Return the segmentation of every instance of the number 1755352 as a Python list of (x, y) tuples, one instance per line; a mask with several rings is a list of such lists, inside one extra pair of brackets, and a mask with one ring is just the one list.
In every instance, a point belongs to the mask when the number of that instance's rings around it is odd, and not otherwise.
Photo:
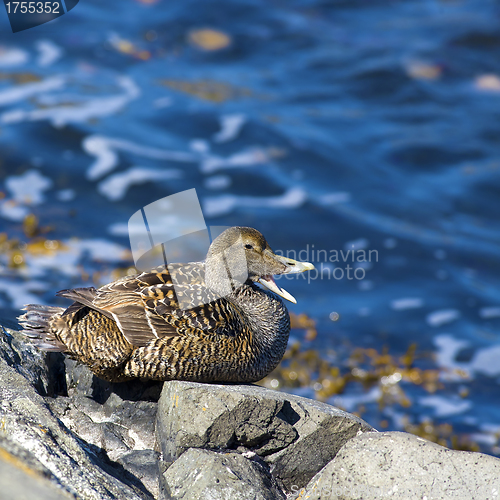
[(44, 1), (45, 2), (40, 1), (36, 2), (37, 1), (24, 1), (22, 2), (10, 2), (6, 3), (7, 11), (8, 14), (20, 14), (43, 14), (41, 13), (50, 14), (58, 14), (62, 13), (59, 10), (61, 6), (60, 2)]

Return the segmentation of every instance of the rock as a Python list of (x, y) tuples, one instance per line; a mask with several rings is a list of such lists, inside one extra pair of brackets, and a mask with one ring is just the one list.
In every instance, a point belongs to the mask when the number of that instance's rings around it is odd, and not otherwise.
[[(21, 341), (15, 331), (0, 332), (0, 435), (3, 439), (3, 449), (8, 444), (8, 453), (29, 468), (34, 464), (42, 465), (48, 479), (56, 487), (73, 496), (84, 499), (96, 499), (127, 498), (128, 500), (151, 499), (152, 495), (138, 479), (120, 465), (111, 463), (103, 454), (103, 450), (88, 443), (79, 436), (73, 433), (55, 416), (44, 398), (36, 392), (34, 385), (43, 388), (50, 387), (50, 375), (41, 386), (37, 382), (48, 367), (29, 366), (38, 363), (37, 354), (30, 351), (35, 348), (25, 344), (23, 356), (19, 356), (15, 347), (16, 343)], [(10, 365), (11, 359), (20, 363)], [(34, 375), (27, 374), (28, 370), (33, 370)], [(23, 483), (18, 484), (21, 489)]]
[(240, 453), (221, 453), (200, 449), (189, 449), (162, 474), (162, 490), (161, 499), (218, 500), (245, 500), (249, 499), (260, 500), (277, 500), (286, 498), (280, 490), (265, 464), (260, 461), (247, 459)]
[[(7, 443), (5, 439), (0, 438), (0, 484), (1, 498), (13, 500), (66, 500), (74, 498), (74, 497), (57, 486), (51, 481), (52, 476), (49, 470), (42, 466), (42, 464), (32, 456), (28, 454), (25, 450), (19, 449), (15, 443)], [(11, 453), (7, 448), (16, 448), (17, 456)]]
[(69, 398), (59, 397), (53, 401), (49, 401), (50, 408), (54, 411), (69, 430), (86, 442), (100, 459), (106, 462), (117, 462), (114, 466), (120, 470), (120, 474), (129, 477), (133, 482), (135, 477), (142, 486), (157, 499), (158, 493), (158, 471), (159, 453), (153, 450), (155, 443), (155, 433), (156, 403), (145, 401), (124, 401), (117, 395), (112, 393), (105, 404), (101, 405), (92, 399), (80, 395)]
[(159, 495), (159, 465), (160, 453), (149, 449), (133, 451), (121, 456), (117, 461), (124, 467), (124, 469), (140, 480), (147, 489), (157, 499)]
[(387, 497), (395, 498), (446, 499), (450, 498), (491, 499), (500, 498), (500, 460), (486, 455), (449, 450), (409, 434), (393, 432), (378, 433), (359, 418), (323, 403), (251, 385), (220, 385), (173, 381), (165, 383), (158, 402), (160, 384), (137, 380), (114, 385), (95, 378), (87, 368), (64, 358), (58, 353), (42, 353), (32, 346), (17, 332), (0, 328), (0, 497), (18, 500), (36, 498), (43, 500), (73, 498), (84, 500), (108, 500), (123, 498), (129, 500), (178, 499), (273, 499), (296, 498), (354, 500)]
[(68, 396), (81, 395), (90, 398), (99, 403), (105, 403), (112, 393), (118, 395), (121, 399), (125, 399), (131, 401), (158, 401), (163, 386), (163, 382), (153, 381), (132, 380), (127, 382), (117, 383), (110, 382), (100, 379), (92, 374), (92, 373), (86, 366), (68, 358), (64, 358), (64, 370)]
[(61, 397), (48, 402), (52, 410), (71, 431), (91, 444), (102, 449), (110, 460), (116, 460), (122, 455), (132, 450), (138, 450), (153, 449), (155, 445), (155, 433), (156, 403), (144, 401), (124, 401), (113, 393), (105, 404), (99, 404), (95, 400), (83, 396)]
[(64, 358), (62, 354), (50, 352), (42, 351), (30, 345), (26, 345), (26, 339), (16, 331), (4, 329), (0, 324), (0, 358), (8, 365), (30, 382), (35, 389), (37, 393), (43, 396), (53, 396), (58, 393), (65, 391), (64, 372)]
[[(157, 403), (148, 401), (130, 401), (121, 399), (116, 393), (110, 392), (105, 402), (101, 404), (89, 397), (85, 396), (79, 391), (75, 391), (72, 397), (59, 397), (48, 402), (51, 409), (72, 432), (87, 443), (98, 457), (106, 463), (117, 462), (111, 465), (118, 470), (118, 474), (126, 480), (146, 489), (154, 497), (158, 497), (158, 471), (159, 453), (154, 451), (155, 443), (155, 424)], [(132, 396), (136, 398), (137, 392), (131, 391)]]
[(326, 404), (253, 385), (221, 385), (171, 381), (165, 383), (159, 402), (157, 421), (157, 437), (165, 460), (169, 465), (190, 448), (200, 448), (212, 450), (230, 450), (251, 451), (262, 457), (269, 465), (273, 476), (288, 490), (294, 485), (305, 486), (310, 479), (335, 456), (339, 449), (350, 439), (360, 433), (374, 430), (359, 418)]
[[(410, 434), (400, 432), (365, 433), (348, 441), (333, 460), (311, 480), (296, 498), (312, 500), (355, 500), (373, 498), (410, 499), (454, 499), (483, 500), (500, 498), (500, 460), (490, 456), (478, 453), (450, 450)], [(298, 493), (301, 487), (294, 486), (293, 492)]]

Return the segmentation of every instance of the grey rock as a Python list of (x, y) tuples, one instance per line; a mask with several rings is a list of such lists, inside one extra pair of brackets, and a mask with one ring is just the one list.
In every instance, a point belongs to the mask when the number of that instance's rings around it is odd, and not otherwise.
[(137, 379), (126, 382), (118, 383), (114, 383), (106, 381), (94, 376), (90, 370), (84, 365), (66, 357), (64, 363), (65, 384), (67, 388), (67, 392), (68, 396), (85, 396), (99, 403), (104, 404), (111, 395), (115, 394), (121, 398), (131, 401), (137, 401), (142, 400), (155, 402), (159, 399), (163, 384), (163, 382), (153, 381), (144, 381)]
[(24, 468), (29, 471), (30, 474), (33, 473), (38, 476), (42, 476), (48, 479), (54, 479), (52, 473), (33, 455), (16, 442), (3, 435), (0, 435), (0, 456), (4, 461), (13, 465), (18, 468)]
[(133, 401), (123, 400), (117, 395), (112, 395), (103, 406), (104, 415), (112, 422), (128, 430), (129, 435), (134, 441), (133, 449), (154, 449), (155, 445), (155, 425), (157, 410), (157, 403), (148, 401)]
[[(296, 498), (315, 500), (355, 500), (375, 498), (438, 500), (442, 499), (493, 500), (500, 498), (500, 460), (491, 456), (478, 453), (451, 450), (410, 434), (398, 432), (385, 432), (364, 434), (349, 440), (333, 460), (316, 475)], [(294, 486), (293, 491), (297, 492), (301, 489)]]
[[(33, 369), (36, 375), (36, 361), (38, 355), (34, 347), (25, 344), (23, 356), (17, 357), (15, 343), (21, 341), (15, 331), (0, 332), (1, 351), (0, 364), (0, 434), (6, 442), (15, 443), (24, 451), (18, 454), (18, 459), (23, 463), (30, 463), (26, 457), (31, 457), (31, 463), (40, 463), (50, 474), (47, 480), (76, 498), (101, 500), (110, 498), (126, 498), (130, 500), (149, 499), (153, 497), (140, 481), (122, 467), (115, 467), (107, 460), (99, 455), (100, 450), (70, 431), (60, 419), (56, 417), (44, 398), (37, 393), (33, 385), (33, 378), (27, 372), (25, 377), (22, 373)], [(38, 373), (43, 374), (43, 366)], [(18, 361), (11, 365), (10, 360)], [(18, 488), (23, 488), (22, 481)]]
[(76, 361), (69, 358), (64, 358), (65, 372), (65, 378), (68, 396), (81, 395), (91, 398), (94, 396), (94, 375), (86, 366)]
[(154, 498), (158, 498), (159, 494), (159, 465), (160, 453), (153, 450), (145, 449), (147, 450), (142, 450), (132, 451), (120, 457), (117, 462), (122, 465), (125, 470), (131, 473), (135, 477), (140, 480), (147, 489), (152, 494)]
[(23, 336), (12, 330), (6, 330), (0, 324), (0, 359), (31, 383), (37, 392), (43, 396), (53, 396), (58, 393), (65, 390), (64, 371), (64, 359), (63, 354), (43, 351), (26, 344), (26, 340)]
[(92, 399), (84, 396), (62, 397), (47, 401), (52, 410), (68, 428), (81, 438), (106, 452), (108, 458), (113, 461), (132, 450), (138, 450), (153, 449), (155, 445), (155, 433), (156, 403), (144, 401), (123, 401), (116, 394), (112, 394), (103, 406)]
[(103, 462), (111, 462), (111, 466), (117, 470), (117, 475), (127, 481), (134, 483), (146, 489), (156, 499), (158, 495), (158, 469), (159, 453), (154, 451), (155, 443), (155, 424), (157, 404), (149, 401), (133, 401), (123, 400), (115, 393), (111, 391), (103, 405), (84, 395), (79, 391), (75, 391), (72, 397), (60, 397), (48, 400), (51, 409), (58, 416), (65, 426), (86, 443)]
[(59, 487), (53, 482), (51, 473), (33, 456), (12, 442), (9, 443), (5, 438), (0, 438), (0, 497), (4, 499), (13, 500), (64, 500), (73, 499), (73, 496)]
[(161, 499), (209, 500), (274, 500), (285, 499), (284, 495), (269, 472), (265, 464), (260, 461), (248, 459), (238, 453), (220, 453), (199, 449), (189, 449), (162, 474), (162, 486)]
[(294, 485), (305, 486), (310, 479), (335, 456), (339, 449), (350, 439), (360, 433), (374, 430), (361, 419), (328, 405), (315, 401), (253, 385), (221, 385), (171, 381), (165, 383), (159, 402), (157, 421), (157, 438), (167, 465), (175, 460), (189, 448), (200, 448), (214, 450), (228, 450), (251, 451), (262, 457), (270, 466), (273, 474), (288, 491)]

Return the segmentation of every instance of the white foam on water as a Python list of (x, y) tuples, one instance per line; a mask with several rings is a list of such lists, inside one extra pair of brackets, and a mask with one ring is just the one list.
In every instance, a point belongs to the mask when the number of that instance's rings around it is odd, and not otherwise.
[(59, 92), (56, 94), (41, 94), (37, 96), (37, 104), (45, 106), (54, 106), (62, 103), (65, 104), (70, 103), (73, 105), (77, 103), (84, 103), (88, 101), (88, 97), (84, 95), (80, 95), (72, 94), (68, 92)]
[(45, 305), (39, 296), (30, 292), (33, 292), (48, 289), (43, 283), (34, 281), (23, 283), (18, 279), (15, 281), (4, 279), (0, 279), (0, 291), (4, 292), (10, 300), (11, 307), (15, 309), (21, 309), (27, 304), (33, 303)]
[(438, 327), (456, 320), (461, 316), (460, 311), (453, 309), (444, 309), (442, 310), (434, 311), (426, 316), (426, 320), (429, 325), (434, 327)]
[(355, 395), (348, 395), (336, 396), (329, 402), (335, 406), (340, 406), (346, 410), (351, 412), (356, 410), (360, 404), (365, 404), (377, 402), (381, 398), (382, 394), (381, 387), (376, 386), (371, 388), (369, 392), (363, 394)]
[[(121, 110), (131, 101), (137, 98), (140, 94), (140, 90), (130, 78), (123, 76), (116, 81), (125, 93), (114, 96), (102, 97), (89, 99), (81, 104), (73, 106), (68, 106), (64, 105), (55, 107), (30, 110), (17, 109), (3, 113), (0, 117), (0, 121), (4, 123), (17, 123), (25, 121), (32, 121), (49, 120), (56, 127), (61, 127), (71, 123), (78, 123), (85, 122), (91, 119), (103, 117), (115, 114)], [(2, 95), (0, 92), (0, 103)], [(25, 84), (28, 85), (37, 85), (35, 84)]]
[(319, 200), (320, 204), (325, 205), (332, 205), (342, 203), (347, 203), (351, 201), (351, 193), (347, 192), (335, 192), (319, 196)]
[(424, 396), (418, 400), (421, 405), (434, 408), (436, 418), (437, 417), (446, 417), (463, 413), (469, 410), (472, 406), (472, 402), (457, 397), (451, 398), (438, 395)]
[(469, 415), (468, 416), (464, 416), (463, 420), (462, 418), (463, 423), (464, 423), (468, 425), (474, 426), (478, 425), (478, 420), (477, 416)]
[(25, 263), (27, 267), (21, 271), (21, 274), (25, 273), (26, 277), (30, 279), (34, 277), (42, 279), (46, 276), (47, 272), (55, 272), (70, 277), (75, 277), (79, 276), (81, 272), (78, 268), (78, 263), (82, 255), (82, 253), (79, 248), (71, 246), (71, 240), (65, 242), (66, 248), (53, 253), (39, 254), (33, 254), (25, 253)]
[(242, 128), (246, 121), (246, 117), (242, 114), (232, 114), (228, 115), (224, 115), (220, 117), (221, 130), (215, 134), (214, 134), (213, 138), (214, 142), (221, 143), (228, 142), (236, 138), (239, 134)]
[(126, 248), (114, 242), (98, 238), (96, 239), (82, 239), (72, 238), (61, 242), (65, 245), (56, 251), (43, 253), (36, 253), (24, 252), (24, 259), (26, 266), (19, 269), (19, 275), (29, 279), (38, 278), (42, 280), (50, 273), (56, 272), (69, 277), (79, 277), (81, 272), (78, 265), (84, 255), (88, 254), (90, 259), (98, 262), (115, 263), (130, 259), (130, 253)]
[(499, 361), (500, 357), (500, 345), (492, 345), (494, 346), (478, 349), (472, 359), (470, 365), (470, 369), (490, 377), (496, 377), (500, 375), (500, 365)]
[(425, 304), (421, 298), (411, 297), (407, 298), (395, 299), (390, 302), (390, 307), (394, 310), (404, 310), (420, 308)]
[(230, 186), (232, 182), (230, 177), (225, 175), (216, 175), (211, 177), (206, 178), (204, 182), (205, 187), (212, 190), (219, 190), (224, 189)]
[(161, 97), (163, 98), (159, 98), (154, 101), (153, 100), (153, 105), (156, 109), (160, 109), (171, 106), (173, 103), (173, 101), (171, 97)]
[(23, 65), (28, 61), (30, 56), (28, 52), (19, 48), (14, 47), (10, 48), (0, 47), (0, 68), (6, 68), (19, 66)]
[(207, 141), (203, 139), (192, 139), (189, 143), (189, 147), (191, 150), (201, 154), (202, 155), (206, 155), (210, 150), (210, 143)]
[(302, 188), (291, 188), (281, 196), (265, 197), (240, 196), (232, 195), (225, 195), (214, 197), (208, 197), (203, 200), (202, 204), (203, 208), (203, 212), (206, 217), (214, 217), (224, 215), (231, 212), (235, 207), (250, 208), (282, 208), (291, 209), (300, 207), (307, 200), (307, 194)]
[(0, 216), (5, 219), (15, 221), (22, 221), (29, 213), (29, 209), (24, 206), (19, 205), (18, 203), (13, 200), (8, 199), (0, 200)]
[(205, 198), (202, 202), (203, 212), (206, 217), (214, 217), (227, 214), (233, 211), (234, 208), (239, 204), (237, 196), (231, 195), (225, 195), (218, 197), (209, 197)]
[(209, 155), (201, 161), (200, 170), (205, 173), (211, 173), (221, 169), (240, 168), (244, 168), (265, 163), (273, 159), (267, 150), (260, 148), (253, 148), (251, 149), (236, 153), (226, 158), (213, 155)]
[(500, 316), (500, 307), (484, 307), (479, 310), (479, 316), (484, 319), (499, 318)]
[[(470, 376), (477, 374), (481, 374), (491, 377), (496, 377), (500, 376), (500, 364), (498, 361), (500, 358), (500, 344), (496, 344), (491, 346), (481, 348), (476, 351), (469, 362), (457, 362), (455, 360), (460, 351), (465, 348), (470, 346), (469, 342), (465, 340), (459, 340), (448, 334), (439, 335), (434, 338), (434, 343), (437, 347), (436, 360), (438, 366), (451, 371), (455, 371), (459, 370)], [(454, 377), (451, 373), (451, 378), (459, 381), (460, 377)]]
[(47, 67), (53, 64), (62, 57), (63, 51), (61, 47), (60, 47), (50, 40), (41, 39), (37, 41), (35, 45), (36, 49), (39, 53), (37, 61), (37, 64), (42, 67)]
[[(81, 278), (81, 268), (79, 264), (86, 255), (93, 261), (115, 265), (121, 261), (131, 261), (131, 252), (121, 245), (101, 238), (80, 240), (75, 238), (62, 241), (63, 246), (55, 251), (39, 252), (30, 253), (29, 246), (23, 254), (25, 265), (16, 271), (16, 280), (0, 278), (0, 291), (5, 293), (11, 307), (19, 309), (28, 303), (45, 304), (34, 292), (48, 290), (50, 286), (47, 282), (47, 277), (55, 275), (65, 275), (73, 280)], [(7, 255), (0, 255), (2, 263), (6, 263)]]
[(110, 146), (107, 138), (99, 136), (89, 136), (83, 140), (82, 145), (83, 150), (88, 154), (96, 157), (96, 159), (88, 170), (86, 177), (91, 180), (95, 180), (98, 179), (114, 169), (118, 164), (118, 156), (115, 150)]
[(469, 341), (454, 338), (451, 334), (441, 334), (434, 337), (433, 341), (437, 348), (436, 357), (436, 362), (439, 367), (451, 370), (462, 370), (467, 369), (467, 364), (460, 362), (456, 362), (455, 359), (459, 352), (470, 345)]
[(441, 379), (448, 382), (460, 382), (472, 378), (473, 374), (470, 370), (467, 363), (457, 362), (456, 358), (460, 351), (470, 345), (468, 341), (459, 339), (455, 339), (451, 334), (442, 334), (434, 337), (433, 341), (437, 348), (435, 356), (437, 366), (445, 370), (440, 375)]
[(126, 171), (115, 174), (100, 182), (98, 186), (98, 191), (109, 199), (115, 201), (123, 199), (131, 186), (141, 184), (155, 180), (162, 180), (180, 178), (182, 175), (182, 171), (175, 169), (168, 169), (158, 170), (140, 167), (133, 167)]
[(59, 190), (56, 195), (58, 200), (61, 201), (70, 201), (74, 199), (76, 195), (75, 191), (72, 189), (67, 189)]
[(483, 423), (479, 425), (479, 427), (482, 431), (487, 432), (494, 434), (500, 434), (500, 425), (497, 423)]
[(388, 417), (391, 418), (394, 425), (397, 429), (404, 429), (407, 424), (408, 416), (405, 412), (401, 412), (390, 406), (386, 406), (383, 410), (383, 414)]
[(129, 228), (127, 223), (118, 222), (112, 224), (108, 227), (108, 231), (111, 235), (116, 236), (129, 236)]
[[(56, 76), (38, 82), (34, 82), (17, 85), (17, 84), (6, 89), (0, 91), (0, 106), (6, 106), (26, 99), (41, 93), (62, 89), (67, 81), (63, 76)], [(10, 111), (2, 114), (0, 119), (5, 123), (9, 122), (8, 117), (9, 113), (15, 113), (18, 111)]]
[(483, 433), (473, 433), (471, 434), (470, 435), (470, 439), (474, 442), (488, 446), (494, 446), (497, 442), (499, 437), (495, 434)]
[(38, 170), (30, 170), (19, 176), (11, 176), (6, 179), (5, 184), (6, 187), (11, 194), (14, 200), (18, 203), (26, 205), (36, 205), (41, 204), (44, 200), (43, 193), (53, 185), (52, 181), (50, 178), (43, 176)]
[(344, 246), (345, 251), (350, 250), (355, 251), (359, 250), (363, 250), (369, 247), (369, 240), (365, 238), (359, 238), (359, 239), (346, 242)]
[(116, 243), (99, 238), (94, 239), (76, 240), (70, 240), (67, 244), (74, 248), (78, 249), (81, 253), (88, 252), (92, 260), (100, 262), (105, 262), (109, 263), (116, 262), (123, 260), (130, 259), (130, 254), (128, 249)]
[(117, 151), (124, 151), (141, 157), (178, 162), (196, 162), (199, 156), (189, 153), (172, 150), (160, 149), (136, 144), (130, 141), (97, 135), (92, 135), (85, 138), (82, 143), (82, 147), (86, 153), (97, 158), (87, 170), (86, 177), (90, 180), (97, 180), (116, 168), (119, 162)]

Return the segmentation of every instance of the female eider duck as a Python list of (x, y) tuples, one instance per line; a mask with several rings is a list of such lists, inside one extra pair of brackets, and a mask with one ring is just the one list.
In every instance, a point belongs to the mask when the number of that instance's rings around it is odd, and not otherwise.
[[(205, 262), (174, 264), (137, 275), (124, 277), (100, 288), (81, 288), (61, 291), (56, 294), (74, 301), (67, 309), (37, 305), (26, 305), (26, 313), (19, 318), (23, 331), (40, 349), (62, 352), (88, 366), (96, 376), (112, 382), (126, 381), (136, 377), (155, 380), (184, 380), (202, 382), (252, 382), (260, 380), (276, 367), (284, 355), (290, 331), (290, 321), (287, 309), (279, 296), (295, 303), (290, 294), (277, 286), (272, 276), (315, 269), (313, 265), (274, 254), (263, 235), (253, 228), (233, 227), (223, 232), (210, 246)], [(179, 307), (189, 301), (192, 307)], [(267, 289), (256, 286), (257, 281)]]

